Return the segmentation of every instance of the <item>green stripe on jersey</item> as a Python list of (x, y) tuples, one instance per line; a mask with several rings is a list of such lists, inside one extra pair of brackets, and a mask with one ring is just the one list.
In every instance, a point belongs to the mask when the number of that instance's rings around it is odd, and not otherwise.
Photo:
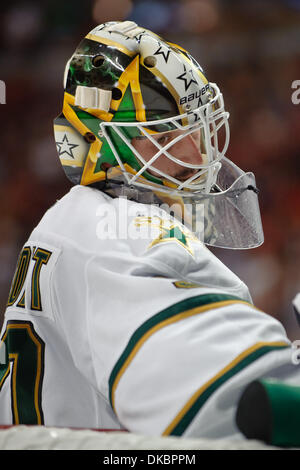
[(221, 307), (235, 303), (240, 303), (249, 305), (253, 307), (253, 305), (238, 297), (225, 294), (212, 293), (191, 297), (183, 300), (163, 310), (150, 318), (146, 321), (134, 332), (127, 345), (114, 367), (109, 378), (109, 396), (111, 405), (114, 409), (114, 392), (121, 377), (140, 348), (150, 336), (163, 327), (193, 315), (199, 314), (212, 309)]
[(185, 431), (206, 402), (216, 390), (235, 375), (264, 355), (270, 352), (280, 349), (284, 349), (290, 347), (287, 343), (281, 342), (273, 343), (258, 343), (245, 351), (229, 364), (207, 383), (202, 386), (192, 397), (186, 404), (173, 420), (163, 433), (165, 435), (181, 436)]

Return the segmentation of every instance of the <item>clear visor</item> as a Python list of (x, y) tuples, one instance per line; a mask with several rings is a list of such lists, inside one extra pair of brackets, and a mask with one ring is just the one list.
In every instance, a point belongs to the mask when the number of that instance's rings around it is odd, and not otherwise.
[[(246, 249), (258, 247), (264, 242), (264, 237), (258, 199), (258, 193), (254, 174), (249, 172), (245, 173), (225, 157), (222, 162), (222, 167), (218, 174), (217, 181), (213, 188), (215, 192), (201, 198), (194, 198), (193, 203), (193, 209), (190, 229), (207, 245), (223, 248), (238, 249)], [(189, 202), (185, 200), (185, 205)]]
[[(113, 190), (114, 194), (136, 200), (137, 202), (157, 205), (173, 216), (191, 230), (195, 236), (207, 245), (223, 248), (236, 249), (248, 249), (260, 246), (264, 240), (263, 230), (262, 226), (255, 178), (253, 173), (246, 173), (225, 157), (224, 158), (216, 181), (210, 194), (203, 194), (191, 195), (187, 192), (181, 192), (181, 196), (171, 197), (164, 192), (147, 189), (138, 189), (131, 186), (116, 184)], [(119, 179), (115, 172), (114, 178)]]

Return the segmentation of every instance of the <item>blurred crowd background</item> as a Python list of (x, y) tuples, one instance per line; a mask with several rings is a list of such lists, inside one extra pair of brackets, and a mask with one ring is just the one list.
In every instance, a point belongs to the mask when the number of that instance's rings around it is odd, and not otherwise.
[(83, 36), (96, 25), (109, 20), (132, 20), (189, 50), (203, 66), (209, 79), (219, 84), (224, 95), (226, 107), (230, 113), (231, 139), (228, 156), (246, 171), (254, 171), (260, 191), (260, 200), (265, 236), (265, 244), (257, 249), (244, 251), (214, 250), (217, 255), (248, 284), (255, 304), (281, 321), (284, 325), (291, 339), (300, 339), (300, 330), (290, 302), (300, 289), (300, 173), (300, 105), (292, 103), (292, 83), (300, 78), (300, 0), (71, 0), (15, 1), (2, 3), (0, 18), (1, 51), (0, 56), (0, 79), (6, 83), (6, 104), (0, 104), (1, 133), (0, 151), (0, 310), (3, 314), (18, 254), (24, 242), (45, 211), (71, 187), (63, 172), (57, 157), (52, 128), (53, 118), (61, 112), (63, 92), (62, 82), (65, 63)]

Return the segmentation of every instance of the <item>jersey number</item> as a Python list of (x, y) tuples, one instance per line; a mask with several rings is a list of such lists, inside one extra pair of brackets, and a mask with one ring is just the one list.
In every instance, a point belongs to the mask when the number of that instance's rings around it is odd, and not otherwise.
[(45, 344), (35, 331), (32, 323), (27, 321), (14, 321), (7, 321), (6, 329), (2, 338), (1, 348), (2, 362), (0, 366), (0, 391), (9, 375), (11, 375), (11, 403), (13, 420), (13, 424), (44, 424), (44, 420), (41, 403), (41, 394), (44, 371), (44, 354)]

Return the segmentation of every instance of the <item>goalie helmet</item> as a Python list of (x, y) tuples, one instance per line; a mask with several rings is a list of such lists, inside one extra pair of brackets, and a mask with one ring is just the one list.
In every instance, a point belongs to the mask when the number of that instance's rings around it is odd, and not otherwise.
[[(215, 179), (219, 167), (218, 163), (224, 155), (229, 141), (228, 114), (224, 110), (223, 98), (216, 85), (209, 83), (198, 63), (180, 46), (166, 42), (154, 33), (139, 27), (132, 21), (120, 22), (111, 22), (95, 27), (81, 42), (66, 66), (63, 112), (55, 121), (55, 133), (59, 157), (67, 176), (73, 183), (86, 185), (115, 178), (119, 173), (129, 185), (159, 189), (168, 193), (183, 189), (191, 191), (205, 190), (209, 191)], [(163, 147), (153, 135), (173, 131), (176, 142), (197, 131), (202, 132), (198, 144), (203, 157), (200, 163), (194, 165), (179, 159), (172, 155), (173, 140)], [(191, 181), (181, 181), (155, 168), (155, 163), (163, 155), (181, 166), (190, 169), (193, 174)], [(153, 143), (155, 150), (150, 163), (145, 160), (143, 154), (133, 147), (132, 142), (136, 138), (148, 139)], [(223, 125), (226, 130), (227, 138), (221, 150), (217, 147), (217, 133)]]
[[(62, 112), (53, 122), (58, 155), (66, 175), (73, 184), (94, 185), (112, 195), (124, 195), (133, 198), (139, 202), (153, 202), (157, 197), (161, 200), (179, 200), (184, 204), (208, 206), (202, 211), (205, 219), (208, 213), (213, 214), (206, 225), (214, 228), (204, 241), (219, 246), (234, 245), (236, 241), (228, 240), (223, 228), (218, 226), (218, 206), (223, 211), (221, 199), (210, 199), (216, 195), (220, 196), (229, 189), (227, 175), (231, 185), (245, 175), (225, 157), (229, 141), (229, 113), (225, 111), (222, 95), (217, 85), (208, 81), (203, 70), (196, 60), (181, 46), (168, 42), (150, 31), (140, 27), (131, 21), (119, 22), (109, 22), (95, 27), (81, 42), (67, 63), (64, 78), (64, 95)], [(199, 153), (199, 161), (191, 161), (173, 152), (177, 144), (188, 137), (193, 137)], [(166, 159), (184, 169), (189, 176), (185, 178), (177, 177), (159, 166), (160, 159)], [(147, 159), (141, 150), (141, 145), (135, 145), (141, 140), (151, 144), (152, 152)], [(218, 180), (223, 182), (225, 186), (221, 187)]]

